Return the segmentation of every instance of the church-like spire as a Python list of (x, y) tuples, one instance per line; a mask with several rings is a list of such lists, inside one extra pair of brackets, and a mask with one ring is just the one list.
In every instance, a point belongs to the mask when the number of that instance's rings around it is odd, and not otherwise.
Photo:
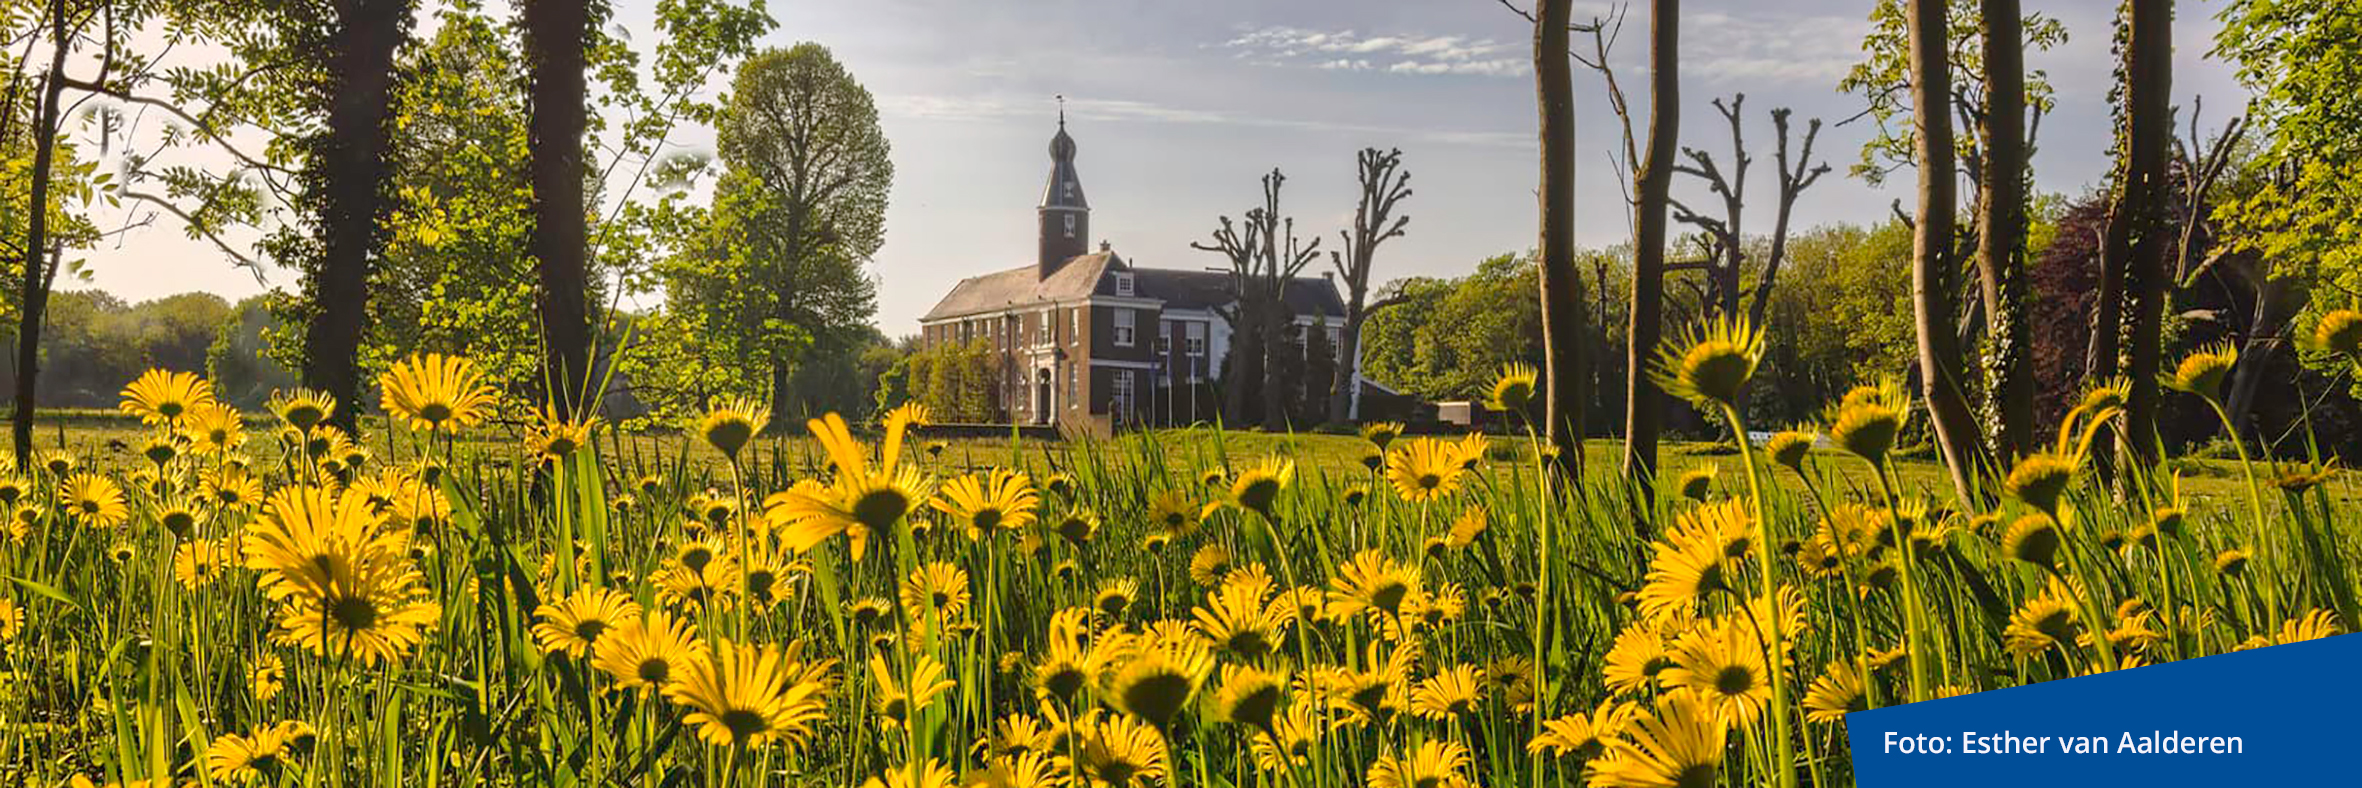
[(1052, 163), (1048, 180), (1037, 208), (1039, 227), (1039, 255), (1037, 269), (1040, 279), (1053, 275), (1067, 260), (1088, 252), (1089, 226), (1089, 209), (1075, 166), (1076, 144), (1066, 130), (1064, 98), (1059, 96), (1058, 127), (1048, 146)]

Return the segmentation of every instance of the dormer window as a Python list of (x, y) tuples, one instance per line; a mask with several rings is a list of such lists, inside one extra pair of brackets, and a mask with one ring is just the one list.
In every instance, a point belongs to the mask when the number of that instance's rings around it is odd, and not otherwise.
[(1113, 275), (1114, 279), (1115, 294), (1120, 297), (1131, 297), (1135, 295), (1135, 286), (1132, 274), (1125, 272), (1118, 272)]

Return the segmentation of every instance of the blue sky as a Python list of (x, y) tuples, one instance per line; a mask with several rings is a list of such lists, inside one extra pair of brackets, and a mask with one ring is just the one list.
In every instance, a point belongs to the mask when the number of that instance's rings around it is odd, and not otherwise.
[[(1235, 214), (1259, 200), (1257, 176), (1275, 166), (1289, 174), (1285, 205), (1302, 231), (1332, 237), (1351, 218), (1354, 152), (1363, 146), (1400, 147), (1413, 182), (1408, 235), (1382, 249), (1377, 277), (1460, 274), (1484, 256), (1529, 247), (1535, 235), (1535, 155), (1529, 24), (1489, 0), (771, 0), (778, 27), (765, 43), (819, 42), (829, 47), (876, 96), (897, 169), (885, 243), (873, 266), (881, 284), (878, 323), (891, 336), (915, 331), (915, 320), (960, 277), (1031, 263), (1034, 205), (1045, 177), (1059, 94), (1064, 94), (1080, 172), (1094, 209), (1092, 231), (1138, 265), (1200, 268), (1218, 260), (1188, 248), (1223, 214)], [(1728, 134), (1707, 101), (1744, 91), (1757, 192), (1751, 227), (1767, 227), (1773, 178), (1768, 111), (1781, 106), (1834, 123), (1859, 111), (1859, 99), (1834, 90), (1868, 26), (1869, 0), (1689, 0), (1683, 10), (1684, 143), (1727, 156)], [(2058, 110), (2043, 121), (2034, 170), (2042, 190), (2075, 193), (2097, 186), (2107, 175), (2110, 1), (2068, 0), (2026, 4), (2066, 23), (2069, 43), (2028, 59), (2057, 86)], [(208, 246), (186, 240), (167, 217), (91, 255), (95, 284), (134, 301), (198, 288), (238, 297), (260, 287)], [(1616, 244), (1628, 231), (1621, 194), (1609, 158), (1618, 136), (1598, 79), (1578, 69), (1578, 238), (1587, 245)], [(1883, 191), (1842, 175), (1870, 130), (1859, 124), (1825, 129), (1818, 149), (1837, 169), (1799, 202), (1797, 223), (1877, 221), (1910, 183), (1907, 173)], [(2221, 1), (2184, 1), (2176, 26), (2176, 102), (2203, 95), (2216, 122), (2244, 100), (2228, 66), (2205, 59)], [(1644, 86), (1645, 9), (1635, 9), (1617, 56), (1628, 91)], [(645, 31), (653, 0), (616, 0), (619, 25)], [(1578, 18), (1607, 12), (1606, 4), (1578, 3)], [(1695, 200), (1704, 190), (1685, 177), (1675, 187)], [(711, 133), (691, 131), (683, 145), (709, 146)], [(271, 272), (270, 285), (293, 286), (290, 272)]]

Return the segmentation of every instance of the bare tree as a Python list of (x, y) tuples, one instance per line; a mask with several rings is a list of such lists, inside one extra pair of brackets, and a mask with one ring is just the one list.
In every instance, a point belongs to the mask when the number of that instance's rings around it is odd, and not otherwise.
[[(1628, 313), (1625, 389), (1625, 438), (1622, 469), (1637, 501), (1652, 501), (1664, 397), (1644, 368), (1655, 357), (1662, 334), (1668, 210), (1679, 131), (1679, 0), (1651, 0), (1651, 14), (1649, 122), (1645, 155), (1638, 147), (1630, 107), (1610, 62), (1615, 30), (1621, 30), (1621, 13), (1614, 20), (1596, 20), (1592, 26), (1593, 55), (1578, 61), (1600, 73), (1607, 86), (1610, 106), (1622, 123), (1622, 161), (1631, 168), (1633, 266)], [(1651, 507), (1634, 508), (1645, 515)]]
[(1343, 250), (1331, 252), (1331, 263), (1347, 288), (1346, 321), (1337, 352), (1345, 367), (1338, 376), (1328, 401), (1328, 420), (1340, 424), (1357, 418), (1360, 386), (1360, 333), (1368, 316), (1400, 301), (1383, 299), (1374, 304), (1367, 301), (1375, 251), (1385, 240), (1402, 235), (1410, 217), (1392, 215), (1399, 202), (1413, 194), (1408, 184), (1409, 172), (1399, 169), (1401, 154), (1399, 149), (1364, 148), (1357, 156), (1360, 192), (1351, 229), (1340, 231)]
[[(2290, 319), (2304, 308), (2305, 293), (2276, 274), (2275, 258), (2262, 254), (2236, 254), (2242, 247), (2219, 236), (2220, 229), (2212, 220), (2208, 197), (2233, 160), (2234, 154), (2250, 125), (2245, 115), (2231, 118), (2209, 144), (2199, 132), (2202, 98), (2193, 107), (2186, 141), (2177, 140), (2174, 154), (2183, 211), (2176, 256), (2176, 291), (2188, 291), (2211, 272), (2226, 275), (2248, 290), (2252, 298), (2244, 328), (2239, 331), (2240, 351), (2224, 406), (2232, 422), (2251, 434), (2255, 426), (2248, 420), (2264, 370), (2279, 349)], [(2293, 182), (2297, 174), (2291, 166), (2275, 167), (2266, 177), (2285, 183)], [(2209, 249), (2203, 259), (2196, 256), (2201, 232)]]
[(1580, 472), (1583, 444), (1585, 308), (1574, 249), (1575, 127), (1569, 43), (1571, 0), (1541, 0), (1534, 14), (1534, 53), (1540, 145), (1538, 262), (1545, 359), (1545, 392), (1547, 435), (1557, 451), (1556, 466), (1572, 474)]
[(1958, 494), (1963, 501), (1973, 500), (1976, 477), (1989, 469), (1969, 404), (1964, 378), (1965, 366), (1954, 324), (1957, 271), (1954, 242), (1955, 216), (1955, 166), (1950, 107), (1950, 64), (1947, 56), (1948, 10), (1945, 0), (1909, 0), (1906, 7), (1918, 182), (1912, 277), (1921, 385), (1938, 443)]
[(1301, 348), (1292, 342), (1294, 312), (1287, 302), (1288, 285), (1307, 267), (1319, 258), (1320, 239), (1315, 237), (1305, 244), (1296, 234), (1292, 217), (1281, 217), (1280, 194), (1286, 177), (1276, 168), (1262, 178), (1265, 204), (1260, 212), (1262, 224), (1259, 272), (1262, 276), (1260, 314), (1263, 328), (1264, 374), (1261, 390), (1263, 426), (1274, 432), (1288, 428), (1288, 395), (1285, 371), (1297, 362), (1290, 359), (1291, 350), (1295, 359), (1302, 359)]
[(1214, 310), (1230, 328), (1231, 336), (1227, 357), (1230, 366), (1223, 378), (1223, 416), (1230, 423), (1243, 423), (1252, 389), (1250, 382), (1258, 379), (1263, 356), (1260, 320), (1249, 306), (1258, 302), (1259, 277), (1255, 273), (1257, 251), (1261, 246), (1261, 219), (1257, 209), (1248, 211), (1245, 222), (1237, 222), (1228, 216), (1218, 217), (1218, 226), (1208, 242), (1191, 242), (1192, 249), (1218, 253), (1225, 257), (1232, 280), (1233, 301)]
[(1769, 250), (1751, 290), (1745, 287), (1747, 264), (1742, 226), (1747, 175), (1755, 159), (1747, 152), (1743, 136), (1743, 94), (1737, 94), (1727, 103), (1718, 98), (1711, 103), (1729, 126), (1731, 139), (1731, 167), (1726, 172), (1709, 153), (1688, 147), (1681, 150), (1691, 164), (1675, 166), (1673, 171), (1701, 179), (1722, 203), (1723, 215), (1718, 218), (1701, 215), (1677, 200), (1669, 200), (1675, 219), (1700, 229), (1706, 253), (1701, 259), (1668, 265), (1668, 270), (1699, 270), (1706, 281), (1703, 311), (1707, 316), (1746, 314), (1752, 323), (1760, 326), (1768, 313), (1770, 298), (1785, 257), (1794, 203), (1832, 167), (1814, 160), (1813, 149), (1823, 124), (1818, 118), (1810, 120), (1792, 159), (1791, 109), (1779, 107), (1770, 113), (1775, 129), (1776, 203)]

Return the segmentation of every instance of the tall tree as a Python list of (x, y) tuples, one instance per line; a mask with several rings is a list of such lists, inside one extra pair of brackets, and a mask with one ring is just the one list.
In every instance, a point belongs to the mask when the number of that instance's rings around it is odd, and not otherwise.
[(586, 49), (592, 31), (587, 0), (525, 0), (522, 17), (530, 78), (528, 132), (534, 232), (529, 248), (537, 264), (539, 309), (545, 354), (543, 385), (551, 406), (568, 416), (589, 405), (592, 325), (588, 280), (588, 226), (584, 135), (588, 124)]
[(1959, 496), (1967, 502), (1977, 489), (1975, 479), (1989, 469), (1966, 394), (1965, 366), (1953, 322), (1956, 294), (1954, 146), (1950, 114), (1950, 63), (1947, 55), (1948, 9), (1944, 0), (1909, 0), (1907, 8), (1918, 178), (1912, 273), (1914, 310), (1922, 390), (1942, 454)]
[(1228, 423), (1239, 424), (1248, 421), (1247, 409), (1261, 378), (1264, 339), (1259, 311), (1248, 306), (1260, 302), (1261, 279), (1256, 271), (1262, 233), (1260, 208), (1248, 211), (1243, 222), (1224, 216), (1218, 217), (1218, 225), (1207, 241), (1192, 241), (1191, 248), (1223, 255), (1232, 280), (1233, 302), (1215, 310), (1230, 328), (1231, 340), (1222, 368), (1217, 373), (1222, 383), (1222, 416)]
[[(1292, 339), (1294, 312), (1286, 298), (1289, 286), (1304, 269), (1319, 258), (1319, 237), (1305, 244), (1295, 232), (1293, 217), (1282, 217), (1281, 192), (1286, 176), (1276, 167), (1263, 178), (1264, 205), (1260, 210), (1260, 237), (1257, 298), (1253, 307), (1260, 320), (1264, 359), (1261, 392), (1263, 425), (1268, 432), (1287, 429), (1290, 381), (1299, 376), (1302, 352)], [(1306, 326), (1305, 331), (1318, 330), (1318, 326)], [(1250, 211), (1250, 221), (1258, 215)]]
[[(2162, 321), (2170, 283), (2165, 257), (2175, 238), (2165, 219), (2171, 142), (2171, 0), (2129, 0), (2125, 24), (2119, 176), (2103, 254), (2103, 299), (2107, 296), (2105, 280), (2112, 270), (2121, 284), (2120, 331), (2095, 330), (2092, 369), (2129, 378), (2131, 386), (2126, 405), (2123, 445), (2134, 458), (2154, 459), (2155, 423), (2159, 388), (2157, 378), (2162, 356)], [(2103, 349), (2099, 336), (2110, 332), (2122, 337)]]
[(1976, 233), (1980, 293), (1988, 328), (1983, 357), (1988, 387), (1986, 433), (1997, 459), (2008, 460), (2034, 450), (2034, 380), (2029, 332), (2024, 311), (2026, 248), (2026, 104), (2020, 0), (1982, 0), (1985, 110), (1978, 120), (1985, 145)]
[(21, 247), (22, 287), (19, 299), (17, 374), (12, 432), (17, 467), (30, 467), (42, 320), (59, 256), (49, 235), (51, 175), (55, 164), (66, 59), (73, 48), (65, 0), (50, 0), (47, 15), (50, 37), (50, 60), (42, 80), (36, 120), (32, 129), (34, 150), (25, 238)]
[(1540, 0), (1534, 15), (1534, 54), (1540, 146), (1538, 259), (1545, 353), (1545, 399), (1547, 434), (1557, 451), (1556, 466), (1571, 473), (1580, 471), (1583, 445), (1585, 308), (1574, 242), (1575, 121), (1569, 43), (1570, 0)]
[(794, 395), (791, 379), (803, 349), (816, 341), (832, 347), (849, 344), (874, 310), (874, 286), (860, 269), (885, 241), (884, 219), (894, 172), (889, 149), (871, 94), (821, 45), (808, 42), (755, 54), (741, 66), (717, 130), (730, 203), (716, 199), (714, 237), (698, 254), (705, 269), (675, 269), (675, 311), (727, 313), (711, 328), (738, 332), (748, 359), (767, 369), (774, 413), (787, 414)]
[(1346, 320), (1337, 350), (1343, 365), (1328, 396), (1327, 419), (1334, 423), (1346, 423), (1356, 417), (1361, 379), (1360, 340), (1361, 329), (1371, 313), (1400, 302), (1381, 299), (1377, 304), (1369, 304), (1370, 280), (1376, 248), (1386, 240), (1403, 235), (1409, 216), (1393, 216), (1397, 204), (1411, 195), (1408, 172), (1400, 169), (1400, 149), (1380, 150), (1374, 147), (1361, 150), (1357, 156), (1360, 193), (1351, 228), (1340, 232), (1343, 250), (1331, 252), (1331, 263), (1347, 287)]
[[(1610, 105), (1622, 126), (1622, 160), (1631, 170), (1632, 274), (1629, 295), (1624, 394), (1625, 434), (1621, 469), (1638, 500), (1652, 500), (1664, 398), (1651, 376), (1641, 373), (1653, 359), (1662, 336), (1668, 207), (1679, 141), (1679, 0), (1651, 0), (1650, 99), (1645, 153), (1639, 146), (1629, 105), (1613, 70), (1610, 55), (1613, 39), (1610, 28), (1621, 26), (1621, 14), (1612, 22), (1597, 19), (1591, 26), (1594, 46), (1591, 57), (1577, 59), (1601, 74), (1607, 86)], [(1605, 299), (1606, 277), (1598, 281)]]

